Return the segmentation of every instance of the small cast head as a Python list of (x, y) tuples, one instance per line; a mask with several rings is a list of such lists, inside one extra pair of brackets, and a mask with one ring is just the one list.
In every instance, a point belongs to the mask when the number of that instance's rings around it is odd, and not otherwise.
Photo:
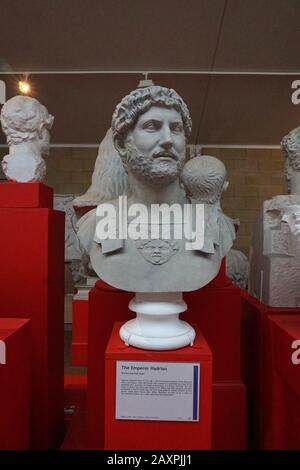
[(1, 110), (1, 123), (3, 131), (7, 138), (8, 145), (17, 145), (23, 142), (30, 142), (36, 140), (40, 140), (45, 146), (49, 145), (49, 131), (53, 124), (54, 118), (39, 101), (31, 97), (18, 95), (6, 101)]
[(197, 156), (188, 161), (183, 168), (181, 175), (181, 180), (188, 196), (200, 203), (214, 204), (220, 199), (222, 192), (226, 190), (228, 186), (226, 179), (227, 174), (225, 166), (220, 160), (214, 157), (202, 155), (204, 156)]

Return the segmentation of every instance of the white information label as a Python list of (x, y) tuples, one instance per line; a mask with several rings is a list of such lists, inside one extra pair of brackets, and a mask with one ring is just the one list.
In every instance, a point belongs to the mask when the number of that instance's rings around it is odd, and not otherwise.
[(116, 419), (135, 420), (190, 421), (199, 421), (200, 363), (147, 362), (117, 361), (116, 370)]

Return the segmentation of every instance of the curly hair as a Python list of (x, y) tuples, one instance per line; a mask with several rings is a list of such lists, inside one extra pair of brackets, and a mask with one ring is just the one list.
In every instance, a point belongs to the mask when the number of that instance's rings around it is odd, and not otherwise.
[(47, 109), (34, 98), (25, 96), (18, 95), (8, 100), (4, 105), (3, 105), (0, 118), (3, 131), (7, 138), (8, 145), (31, 141), (36, 139), (43, 127), (50, 129), (52, 126), (54, 119), (52, 115), (48, 113)]
[(159, 86), (152, 86), (144, 88), (139, 88), (133, 91), (122, 99), (122, 100), (117, 106), (113, 114), (112, 121), (112, 129), (114, 142), (117, 142), (122, 148), (129, 130), (133, 128), (139, 116), (147, 111), (153, 106), (158, 106), (170, 108), (173, 108), (180, 113), (183, 121), (183, 125), (186, 138), (190, 136), (192, 125), (192, 121), (187, 106), (183, 100), (174, 90)]
[(204, 155), (202, 156), (197, 156), (188, 161), (185, 165), (180, 176), (183, 184), (188, 195), (199, 202), (204, 202), (208, 204), (213, 204), (220, 198), (226, 178), (226, 169), (224, 164), (218, 159), (211, 156)]
[(291, 131), (285, 136), (283, 138), (281, 142), (281, 147), (283, 152), (285, 156), (289, 161), (290, 166), (295, 170), (298, 171), (300, 170), (300, 126)]

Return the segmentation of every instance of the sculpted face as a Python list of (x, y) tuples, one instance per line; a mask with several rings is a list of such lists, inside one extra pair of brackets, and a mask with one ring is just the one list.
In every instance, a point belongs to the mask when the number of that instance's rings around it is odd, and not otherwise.
[(185, 137), (181, 115), (174, 109), (153, 106), (146, 112), (140, 115), (133, 130), (128, 133), (125, 143), (128, 170), (132, 172), (136, 177), (154, 182), (162, 182), (164, 183), (173, 181), (177, 178), (185, 160)]
[(159, 239), (154, 239), (149, 241), (144, 244), (139, 248), (144, 259), (152, 264), (157, 265), (161, 265), (169, 261), (170, 258), (174, 255), (177, 250), (177, 247), (172, 246), (168, 241)]

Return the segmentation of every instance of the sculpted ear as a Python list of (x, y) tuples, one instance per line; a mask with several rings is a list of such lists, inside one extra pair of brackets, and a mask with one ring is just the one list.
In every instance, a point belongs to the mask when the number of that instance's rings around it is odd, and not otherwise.
[(120, 156), (123, 160), (126, 158), (125, 141), (123, 140), (119, 140), (121, 139), (116, 136), (113, 138), (113, 142), (116, 149)]

